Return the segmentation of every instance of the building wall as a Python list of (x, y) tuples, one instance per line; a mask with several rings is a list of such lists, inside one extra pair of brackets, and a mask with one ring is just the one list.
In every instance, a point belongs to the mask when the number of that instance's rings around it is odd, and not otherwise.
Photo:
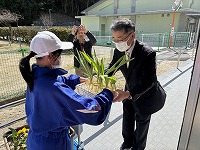
[(143, 12), (150, 11), (165, 10), (170, 10), (172, 5), (174, 1), (174, 0), (150, 0), (149, 1), (145, 0), (137, 0), (136, 3), (136, 12)]
[(189, 8), (189, 4), (192, 3), (190, 2), (194, 0), (182, 0), (183, 4), (183, 8)]
[[(155, 33), (166, 32), (170, 32), (171, 30), (172, 18), (173, 14), (170, 14), (168, 17), (167, 14), (164, 14), (164, 16), (161, 16), (161, 14), (156, 14), (154, 15), (137, 15), (136, 18), (136, 32), (139, 33)], [(178, 29), (178, 22), (179, 14), (176, 15), (175, 28), (175, 33)]]
[(200, 0), (190, 0), (190, 3), (188, 4), (191, 4), (191, 8), (194, 9), (199, 10), (200, 12)]
[[(136, 17), (136, 21), (134, 20), (135, 16), (119, 16), (119, 18), (127, 18), (132, 20), (135, 24), (137, 33), (158, 33), (169, 32), (171, 31), (171, 27), (173, 15), (173, 13), (168, 13), (170, 14), (164, 13), (166, 14), (143, 15), (137, 15)], [(81, 19), (81, 23), (85, 24), (86, 26), (90, 31), (94, 31), (105, 32), (105, 36), (106, 35), (110, 34), (110, 26), (113, 20), (117, 18), (118, 17), (84, 17)], [(176, 13), (175, 21), (174, 26), (175, 29), (174, 32), (184, 32), (186, 31), (187, 23), (187, 18), (185, 15), (185, 14)], [(105, 27), (104, 31), (101, 29), (102, 25), (103, 23)]]
[(180, 14), (180, 16), (178, 28), (177, 32), (186, 32), (187, 28), (187, 24), (188, 16), (187, 18), (186, 14)]
[[(173, 14), (171, 12), (170, 16), (167, 16), (165, 13), (163, 17), (161, 17), (161, 14), (151, 15), (137, 15), (136, 18), (136, 23), (134, 20), (132, 17), (133, 16), (122, 16), (119, 18), (127, 18), (132, 20), (135, 24), (137, 33), (153, 33), (166, 32), (170, 32), (171, 30), (172, 18)], [(81, 19), (81, 23), (86, 25), (87, 28), (91, 31), (97, 31), (101, 32), (102, 31), (101, 26), (103, 24), (105, 24), (105, 31), (104, 31), (107, 35), (110, 31), (110, 26), (112, 22), (116, 17), (84, 17)], [(175, 32), (185, 32), (186, 28), (186, 20), (188, 18), (183, 15), (181, 15), (181, 20), (180, 18), (180, 14), (176, 14), (176, 18), (174, 28), (175, 26)]]
[(114, 0), (106, 0), (106, 1), (102, 3), (96, 7), (92, 9), (89, 11), (88, 10), (88, 15), (103, 15), (110, 14), (108, 15), (114, 14)]
[(101, 24), (105, 24), (105, 33), (108, 34), (110, 33), (110, 26), (112, 22), (112, 20), (116, 17), (86, 17), (88, 16), (81, 18), (81, 23), (84, 24), (85, 24), (86, 28), (91, 31), (95, 31), (102, 32), (101, 26), (103, 25)]
[(105, 31), (107, 35), (110, 35), (111, 33), (110, 27), (112, 23), (112, 21), (117, 17), (107, 17), (106, 20), (106, 31)]
[[(171, 10), (174, 2), (174, 0), (148, 0), (150, 1), (144, 0), (135, 0), (136, 2), (136, 13), (143, 12), (153, 11), (166, 10)], [(107, 0), (96, 7), (88, 11), (88, 15), (107, 15), (105, 14), (110, 15), (114, 14), (114, 0)], [(122, 14), (131, 13), (131, 6), (132, 0), (118, 0), (118, 8), (117, 12), (118, 14)], [(191, 3), (194, 1), (192, 8), (195, 9), (200, 10), (200, 1), (198, 0), (182, 0), (183, 4), (182, 9), (189, 8)]]
[[(167, 10), (171, 10), (172, 8), (172, 6), (174, 2), (174, 0), (148, 0), (150, 1), (144, 0), (136, 0), (136, 12), (145, 12), (152, 11)], [(183, 4), (182, 9), (189, 8), (190, 1), (192, 2), (193, 0), (188, 0), (182, 0)], [(196, 8), (196, 9), (200, 10), (200, 1), (198, 0), (194, 0)]]
[[(174, 0), (148, 0), (150, 1), (144, 0), (135, 0), (136, 2), (136, 13), (143, 12), (153, 11), (166, 10), (171, 10), (174, 2)], [(110, 15), (114, 14), (114, 0), (106, 0), (106, 1), (102, 3), (96, 7), (88, 11), (88, 15)], [(131, 13), (131, 6), (132, 0), (118, 0), (118, 8), (117, 12), (118, 14), (122, 14)], [(191, 5), (192, 10), (193, 9), (200, 10), (200, 0), (182, 0), (183, 4), (182, 8), (180, 9), (189, 9)]]
[[(114, 0), (107, 0), (96, 7), (88, 11), (88, 15), (113, 15), (114, 13)], [(133, 0), (119, 0), (118, 3), (118, 8), (117, 12), (118, 14), (122, 14), (131, 13), (131, 1)]]
[(84, 17), (82, 18), (81, 19), (81, 23), (84, 24), (89, 31), (99, 31), (100, 29), (100, 21), (99, 17)]
[[(118, 17), (131, 19), (132, 21), (136, 23), (136, 30), (138, 33), (159, 32), (169, 32), (171, 31), (171, 27), (173, 15), (173, 12), (169, 13), (165, 12), (167, 13), (153, 14), (125, 16), (118, 16)], [(110, 15), (114, 14), (114, 0), (106, 0), (99, 5), (88, 12), (88, 15), (104, 15), (102, 16), (96, 17), (92, 17), (86, 16), (82, 17), (81, 22), (85, 24), (89, 27), (91, 31), (102, 31), (102, 26), (104, 29), (105, 33), (109, 33), (110, 31), (110, 26), (112, 22), (116, 17)], [(144, 0), (136, 0), (136, 13), (141, 12), (144, 14), (144, 12), (148, 13), (156, 11), (165, 10), (171, 10), (174, 0), (152, 0), (148, 1)], [(184, 14), (176, 13), (175, 22), (175, 28), (174, 32), (185, 32), (187, 27), (187, 16)], [(131, 8), (132, 0), (119, 0), (118, 3), (118, 11), (117, 9), (118, 14), (131, 14), (128, 12), (131, 12)], [(192, 9), (195, 9), (200, 10), (200, 0), (182, 0), (183, 2), (183, 7), (180, 9), (187, 9), (191, 6)]]
[(118, 3), (118, 8), (117, 12), (118, 14), (122, 14), (131, 13), (131, 0), (119, 0)]

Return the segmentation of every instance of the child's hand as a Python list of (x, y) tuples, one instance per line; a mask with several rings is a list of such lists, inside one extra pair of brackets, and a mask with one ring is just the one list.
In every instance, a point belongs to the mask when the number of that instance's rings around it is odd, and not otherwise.
[(80, 77), (80, 82), (83, 83), (89, 84), (89, 79), (88, 78)]

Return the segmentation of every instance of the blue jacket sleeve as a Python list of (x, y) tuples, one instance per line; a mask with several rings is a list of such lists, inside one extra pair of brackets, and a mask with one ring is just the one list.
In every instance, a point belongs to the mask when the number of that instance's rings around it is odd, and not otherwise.
[(79, 84), (80, 84), (80, 76), (74, 75), (76, 74), (72, 74), (67, 77), (63, 76), (58, 76), (57, 80), (62, 83), (66, 84), (67, 85), (74, 90), (75, 90), (76, 85)]
[(87, 98), (78, 94), (71, 89), (64, 85), (58, 85), (59, 89), (62, 92), (58, 92), (61, 94), (60, 97), (63, 97), (64, 100), (66, 105), (63, 112), (63, 118), (61, 121), (64, 126), (71, 126), (80, 124), (84, 124), (84, 123), (92, 125), (98, 125), (104, 122), (105, 119), (110, 110), (112, 104), (113, 96), (112, 92), (110, 90), (106, 89), (105, 89), (101, 92), (95, 96), (91, 98)]

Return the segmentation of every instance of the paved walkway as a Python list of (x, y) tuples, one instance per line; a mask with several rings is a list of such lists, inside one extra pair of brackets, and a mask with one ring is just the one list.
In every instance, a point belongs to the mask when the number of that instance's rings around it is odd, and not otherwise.
[[(178, 142), (181, 127), (185, 105), (190, 81), (192, 68), (193, 64), (193, 61), (189, 60), (179, 66), (179, 69), (173, 69), (158, 77), (160, 81), (167, 93), (167, 97), (165, 105), (162, 110), (152, 115), (152, 118), (149, 131), (146, 150), (176, 150)], [(118, 150), (123, 140), (121, 135), (122, 123), (122, 103), (113, 103), (109, 118), (109, 123), (100, 125), (101, 126), (95, 126), (83, 125), (83, 131), (81, 135), (81, 141), (84, 141), (85, 146), (83, 147), (87, 150)]]
[[(183, 63), (179, 65), (179, 69), (175, 68), (158, 77), (159, 80), (163, 86), (167, 93), (167, 99), (165, 105), (162, 110), (152, 115), (152, 118), (149, 131), (146, 150), (176, 150), (178, 142), (183, 116), (186, 101), (187, 97), (188, 89), (190, 81), (193, 62), (192, 60), (188, 60)], [(111, 111), (107, 123), (97, 126), (83, 125), (83, 131), (81, 135), (81, 141), (84, 141), (84, 145), (85, 150), (118, 150), (123, 140), (121, 135), (122, 127), (122, 103), (113, 103)]]

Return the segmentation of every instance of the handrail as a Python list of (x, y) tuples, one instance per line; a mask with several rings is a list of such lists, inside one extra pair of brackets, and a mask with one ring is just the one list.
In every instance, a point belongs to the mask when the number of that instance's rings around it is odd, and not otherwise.
[[(0, 106), (0, 110), (1, 109), (14, 105), (25, 103), (25, 98), (23, 99), (21, 99), (7, 104)], [(26, 118), (26, 115), (23, 116), (18, 118), (5, 123), (0, 125), (0, 129), (10, 125), (11, 124), (16, 122), (20, 120), (22, 120)], [(69, 128), (71, 132), (70, 134), (71, 144), (72, 149), (74, 149), (74, 139), (76, 136), (75, 137), (76, 133), (75, 130), (71, 127), (69, 127)], [(83, 141), (82, 143), (80, 140), (80, 133), (78, 133), (78, 139), (79, 139), (77, 144), (79, 144), (77, 145), (81, 147), (80, 148), (84, 147)]]
[[(25, 98), (23, 99), (21, 99), (7, 104), (0, 106), (0, 110), (1, 109), (14, 105), (19, 105), (25, 103)], [(0, 129), (5, 127), (11, 124), (20, 120), (22, 120), (26, 118), (26, 115), (23, 116), (16, 119), (12, 120), (0, 125)]]
[(7, 108), (5, 107), (11, 106), (16, 104), (20, 104), (25, 102), (25, 98), (23, 99), (21, 99), (7, 104), (0, 106), (0, 109)]
[(26, 118), (26, 116), (22, 116), (24, 117), (20, 117), (16, 119), (12, 120), (1, 125), (0, 124), (0, 129), (5, 127), (20, 120), (22, 120)]

